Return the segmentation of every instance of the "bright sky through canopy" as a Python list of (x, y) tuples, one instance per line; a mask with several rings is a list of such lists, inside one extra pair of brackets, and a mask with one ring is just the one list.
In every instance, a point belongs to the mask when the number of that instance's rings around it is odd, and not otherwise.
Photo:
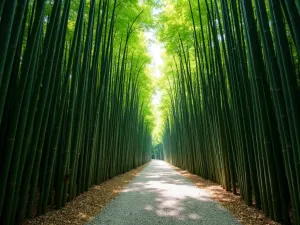
[(162, 114), (160, 110), (162, 94), (157, 84), (162, 76), (161, 69), (163, 65), (164, 61), (163, 62), (162, 55), (163, 51), (162, 44), (158, 42), (156, 35), (155, 30), (151, 29), (145, 32), (145, 37), (147, 41), (148, 45), (147, 43), (148, 52), (151, 57), (151, 64), (149, 65), (149, 69), (150, 73), (153, 83), (154, 88), (154, 92), (152, 97), (153, 113), (155, 120), (155, 127), (153, 133), (153, 138), (156, 139), (159, 135), (160, 128), (162, 121)]
[(156, 36), (155, 31), (151, 29), (151, 30), (145, 32), (145, 36), (149, 44), (148, 47), (148, 51), (151, 57), (151, 64), (150, 66), (153, 73), (150, 74), (156, 77), (156, 78), (160, 78), (161, 77), (161, 73), (160, 68), (163, 64), (163, 60), (161, 56), (162, 52), (162, 48), (160, 43), (158, 43)]

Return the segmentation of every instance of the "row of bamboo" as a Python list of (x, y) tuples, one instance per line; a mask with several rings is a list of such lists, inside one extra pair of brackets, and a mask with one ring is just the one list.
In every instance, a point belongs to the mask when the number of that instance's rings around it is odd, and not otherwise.
[(300, 106), (299, 102), (300, 92), (299, 84), (300, 72), (300, 2), (296, 0), (197, 0), (197, 3), (189, 0), (191, 19), (191, 34), (193, 41), (179, 38), (178, 52), (173, 64), (173, 78), (169, 79), (170, 87), (168, 91), (171, 105), (166, 121), (163, 141), (166, 161), (220, 184), (227, 190), (239, 195), (249, 205), (253, 204), (274, 220), (287, 224), (291, 223), (290, 213), (294, 224), (300, 224)]
[[(32, 216), (46, 213), (49, 206), (59, 208), (90, 187), (143, 164), (151, 159), (151, 132), (145, 114), (146, 105), (140, 95), (141, 74), (144, 67), (144, 62), (138, 61), (130, 49), (129, 41), (133, 31), (134, 21), (130, 24), (121, 41), (117, 41), (115, 27), (117, 0), (88, 1), (84, 0), (77, 1), (78, 6), (75, 12), (75, 20), (70, 21), (70, 11), (74, 9), (75, 2), (68, 0), (0, 0), (0, 155), (0, 209), (1, 221), (5, 224), (14, 224)], [(74, 31), (69, 30), (70, 22), (75, 26)], [(45, 10), (50, 13), (46, 16)]]

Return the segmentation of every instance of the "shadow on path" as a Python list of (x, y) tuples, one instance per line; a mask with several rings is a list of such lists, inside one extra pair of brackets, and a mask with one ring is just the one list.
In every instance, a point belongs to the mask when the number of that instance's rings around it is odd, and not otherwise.
[(162, 161), (153, 160), (132, 182), (128, 184), (126, 188), (122, 191), (118, 197), (110, 202), (101, 213), (94, 218), (88, 225), (96, 224), (107, 225), (142, 225), (165, 224), (175, 225), (178, 224), (205, 224), (214, 225), (239, 224), (231, 215), (228, 211), (210, 198), (208, 192), (197, 187), (173, 169), (166, 163)]

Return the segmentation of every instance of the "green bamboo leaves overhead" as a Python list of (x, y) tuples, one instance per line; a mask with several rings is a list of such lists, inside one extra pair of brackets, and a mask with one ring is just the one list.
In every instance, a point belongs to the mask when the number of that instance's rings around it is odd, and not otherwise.
[[(201, 0), (195, 1), (181, 0), (175, 3), (167, 1), (165, 9), (173, 9), (173, 13), (165, 10), (160, 19), (167, 21), (175, 15), (182, 13), (186, 16), (174, 20), (178, 23), (165, 23), (161, 28), (161, 36), (167, 44), (167, 49), (175, 60), (171, 61), (168, 92), (170, 108), (166, 115), (164, 142), (165, 159), (170, 163), (219, 183), (228, 191), (240, 194), (242, 199), (249, 205), (253, 204), (274, 220), (287, 224), (291, 224), (290, 211), (291, 207), (292, 221), (296, 224), (300, 224), (300, 168), (299, 127), (300, 123), (299, 104), (299, 76), (300, 70), (299, 37), (299, 23), (300, 15), (297, 9), (299, 1), (220, 0)], [(174, 39), (174, 30), (179, 31)]]
[[(0, 213), (3, 224), (13, 224), (26, 218), (45, 213), (49, 205), (60, 208), (93, 185), (97, 184), (145, 163), (150, 160), (152, 143), (151, 136), (152, 125), (150, 121), (149, 108), (150, 96), (145, 67), (148, 60), (136, 29), (141, 21), (147, 23), (148, 18), (141, 13), (143, 7), (132, 1), (100, 0), (80, 0), (76, 1), (66, 0), (18, 0), (14, 1), (1, 1), (0, 6), (1, 17), (0, 24), (1, 53), (0, 66), (0, 172)], [(133, 5), (131, 15), (121, 9)]]

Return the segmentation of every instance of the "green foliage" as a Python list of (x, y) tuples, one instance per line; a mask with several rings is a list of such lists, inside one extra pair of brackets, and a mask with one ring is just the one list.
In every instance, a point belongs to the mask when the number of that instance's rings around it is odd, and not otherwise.
[(1, 59), (4, 72), (0, 84), (0, 150), (0, 216), (6, 225), (21, 221), (26, 217), (31, 218), (35, 207), (37, 207), (37, 216), (46, 213), (50, 204), (59, 209), (92, 186), (145, 163), (151, 159), (152, 130), (153, 128), (151, 106), (152, 85), (146, 67), (150, 60), (146, 50), (143, 30), (152, 24), (151, 13), (152, 0), (143, 2), (128, 0), (123, 1), (105, 0), (98, 1), (94, 0), (26, 0), (10, 1), (6, 0), (0, 22), (0, 30), (8, 29), (12, 32), (1, 32), (0, 39), (5, 41), (0, 43), (1, 54), (6, 56)]
[(166, 2), (161, 16), (160, 37), (166, 44), (167, 51), (164, 87), (166, 85), (163, 106), (165, 123), (163, 139), (166, 160), (175, 165), (206, 178), (219, 183), (227, 190), (236, 194), (238, 186), (240, 196), (248, 205), (252, 205), (254, 197), (256, 207), (263, 210), (266, 215), (285, 224), (290, 224), (289, 205), (293, 208), (293, 222), (298, 225), (300, 218), (299, 180), (300, 138), (299, 126), (300, 122), (298, 98), (300, 92), (299, 83), (299, 31), (295, 25), (299, 23), (300, 16), (296, 6), (296, 1), (224, 0), (201, 0), (197, 1), (180, 0)]
[(155, 143), (155, 141), (152, 145), (152, 152), (151, 150), (152, 155), (152, 159), (155, 159), (164, 160), (163, 144), (161, 143)]

